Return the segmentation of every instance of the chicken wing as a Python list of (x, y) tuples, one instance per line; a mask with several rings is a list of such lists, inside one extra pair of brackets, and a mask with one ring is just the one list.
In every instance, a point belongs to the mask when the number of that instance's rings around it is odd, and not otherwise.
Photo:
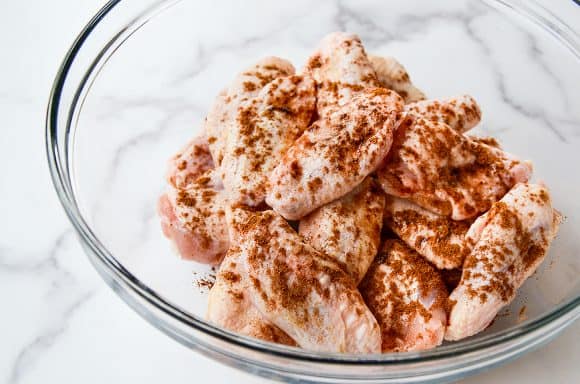
[(548, 189), (541, 184), (518, 184), (486, 213), (476, 220), (467, 234), (468, 240), (474, 244), (472, 252), (466, 258), (460, 283), (451, 294), (449, 299), (451, 308), (449, 323), (445, 336), (447, 340), (458, 340), (476, 334), (487, 327), (501, 308), (508, 304), (514, 299), (517, 290), (536, 269), (543, 260), (558, 229), (561, 216), (552, 207)]
[(161, 225), (165, 236), (171, 240), (182, 258), (208, 264), (218, 264), (225, 254), (229, 246), (228, 230), (225, 218), (225, 194), (219, 178), (213, 171), (207, 171), (194, 182), (182, 189), (169, 186), (167, 192), (160, 197), (158, 204), (158, 212), (161, 218)]
[(318, 88), (317, 99), (317, 110), (320, 117), (324, 117), (349, 101), (358, 92), (366, 88), (380, 86), (373, 69), (367, 57), (366, 53), (359, 37), (355, 35), (342, 32), (335, 32), (324, 37), (320, 44), (318, 49), (310, 58), (303, 72), (308, 73), (315, 79)]
[(239, 206), (227, 211), (231, 237), (240, 265), (240, 274), (248, 286), (247, 291), (252, 302), (264, 317), (284, 331), (303, 348), (316, 351), (356, 353), (380, 353), (380, 331), (376, 321), (364, 303), (353, 281), (339, 266), (335, 261), (307, 245), (288, 223), (273, 211), (253, 212), (246, 208)]
[(399, 240), (387, 240), (359, 287), (360, 291), (371, 311), (375, 316), (381, 328), (382, 338), (382, 352), (418, 351), (433, 348), (441, 344), (443, 340), (447, 318), (446, 313), (447, 293), (443, 280), (439, 274), (430, 264)]
[(462, 220), (472, 218), (486, 211), (518, 182), (527, 182), (532, 172), (531, 163), (521, 161), (501, 150), (472, 140), (455, 131), (445, 124), (407, 115), (400, 124), (397, 130), (391, 150), (383, 165), (377, 172), (378, 179), (384, 191), (388, 194), (406, 198), (433, 212), (450, 217), (454, 220)]
[(380, 165), (390, 148), (397, 117), (403, 107), (402, 99), (394, 92), (381, 88), (373, 88), (361, 92), (350, 101), (326, 118), (315, 122), (288, 150), (270, 176), (270, 188), (266, 197), (266, 202), (286, 219), (297, 220), (321, 206), (342, 196), (359, 184)]
[(299, 224), (299, 234), (304, 238), (306, 242), (317, 250), (333, 258), (339, 262), (345, 272), (351, 276), (357, 284), (364, 276), (368, 268), (376, 255), (379, 246), (385, 198), (384, 194), (371, 178), (367, 178), (351, 192), (343, 197), (321, 207), (302, 219)]
[(294, 74), (295, 70), (291, 63), (286, 60), (275, 57), (266, 57), (239, 74), (228, 88), (219, 93), (210, 109), (206, 118), (204, 126), (205, 132), (208, 138), (209, 146), (216, 168), (220, 166), (224, 156), (224, 150), (226, 143), (226, 136), (230, 129), (235, 122), (238, 111), (241, 104), (246, 102), (258, 95), (262, 88), (267, 84), (278, 77), (287, 76)]
[(207, 320), (228, 330), (267, 341), (292, 346), (296, 346), (295, 342), (285, 333), (273, 324), (266, 320), (252, 304), (238, 271), (239, 263), (235, 257), (239, 252), (233, 251), (226, 255), (221, 265), (214, 284), (209, 293), (208, 300)]
[(409, 75), (404, 66), (395, 59), (391, 57), (382, 57), (373, 55), (369, 55), (369, 60), (374, 71), (381, 86), (396, 92), (403, 98), (406, 104), (422, 100), (426, 98), (423, 92), (413, 85)]
[(471, 223), (471, 220), (457, 221), (451, 220), (450, 218), (433, 213), (407, 200), (392, 196), (387, 196), (384, 213), (384, 224), (389, 228), (410, 247), (440, 269), (452, 269), (461, 267), (465, 257), (469, 251), (469, 243), (464, 239)]
[(464, 133), (476, 126), (480, 122), (482, 113), (475, 99), (467, 94), (461, 96), (438, 100), (425, 100), (412, 103), (405, 106), (405, 111), (426, 119), (431, 121), (444, 123), (459, 133)]
[(209, 145), (205, 136), (201, 135), (190, 141), (185, 147), (172, 157), (169, 161), (166, 178), (169, 183), (176, 188), (184, 188), (193, 182), (204, 173), (214, 168), (214, 164), (209, 149)]
[(233, 204), (239, 203), (252, 206), (256, 206), (263, 202), (270, 173), (279, 162), (281, 157), (308, 126), (315, 108), (315, 82), (309, 77), (294, 75), (275, 79), (265, 86), (255, 98), (241, 104), (236, 114), (235, 123), (231, 125), (227, 134), (223, 160), (220, 166), (220, 171), (229, 200)]

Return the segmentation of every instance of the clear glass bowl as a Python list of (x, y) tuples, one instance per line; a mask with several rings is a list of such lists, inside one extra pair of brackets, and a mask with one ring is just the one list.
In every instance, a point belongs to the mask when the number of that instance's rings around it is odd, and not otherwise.
[[(452, 380), (511, 359), (547, 341), (580, 316), (580, 182), (577, 169), (580, 159), (580, 39), (567, 26), (532, 1), (507, 0), (426, 2), (421, 0), (365, 1), (155, 1), (111, 1), (86, 26), (67, 55), (55, 81), (47, 115), (47, 145), (49, 165), (61, 201), (92, 263), (111, 287), (144, 318), (176, 340), (215, 359), (260, 375), (285, 379), (336, 382), (411, 382)], [(204, 322), (206, 294), (194, 282), (210, 272), (207, 267), (177, 259), (161, 232), (155, 211), (156, 199), (164, 185), (163, 175), (167, 158), (199, 130), (205, 114), (215, 95), (238, 71), (262, 56), (277, 55), (291, 59), (299, 68), (323, 35), (336, 29), (359, 33), (369, 52), (394, 56), (407, 66), (416, 84), (432, 97), (470, 93), (478, 99), (485, 115), (477, 133), (496, 135), (507, 150), (535, 162), (536, 175), (551, 187), (556, 205), (567, 217), (545, 263), (521, 290), (513, 304), (482, 334), (426, 352), (359, 356), (315, 353), (266, 343), (233, 334)]]

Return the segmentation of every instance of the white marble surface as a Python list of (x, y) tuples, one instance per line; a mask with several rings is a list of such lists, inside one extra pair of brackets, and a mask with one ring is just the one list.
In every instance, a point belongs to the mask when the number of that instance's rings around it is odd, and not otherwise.
[[(103, 2), (99, 0), (60, 0), (49, 2), (37, 0), (24, 2), (0, 2), (0, 45), (3, 49), (0, 64), (0, 113), (2, 125), (0, 132), (0, 230), (0, 300), (4, 305), (0, 325), (0, 383), (79, 382), (90, 383), (140, 381), (144, 383), (169, 382), (188, 383), (211, 377), (214, 383), (255, 383), (264, 381), (241, 372), (222, 366), (179, 345), (152, 327), (126, 306), (99, 278), (85, 257), (53, 191), (46, 165), (43, 134), (45, 109), (49, 91), (57, 66), (77, 33)], [(577, 364), (580, 359), (580, 323), (576, 323), (552, 343), (510, 364), (465, 380), (469, 383), (555, 382), (567, 383), (580, 381), (580, 370)], [(568, 0), (544, 0), (545, 4), (571, 25), (580, 25), (580, 8)]]

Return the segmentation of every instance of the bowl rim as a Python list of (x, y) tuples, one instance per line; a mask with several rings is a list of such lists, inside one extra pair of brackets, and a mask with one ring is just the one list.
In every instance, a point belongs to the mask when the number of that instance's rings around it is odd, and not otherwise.
[[(560, 304), (538, 318), (474, 340), (468, 339), (439, 347), (429, 351), (361, 355), (313, 352), (297, 348), (270, 343), (240, 335), (213, 325), (199, 317), (188, 313), (156, 293), (125, 268), (107, 249), (94, 234), (78, 208), (68, 169), (68, 161), (61, 159), (58, 137), (60, 127), (58, 114), (67, 77), (73, 66), (85, 42), (98, 25), (114, 8), (126, 0), (109, 0), (84, 27), (67, 52), (57, 72), (50, 94), (46, 116), (45, 142), (49, 168), (54, 187), (66, 214), (82, 242), (96, 257), (91, 260), (112, 274), (117, 282), (122, 282), (122, 286), (145, 301), (150, 305), (186, 326), (241, 347), (248, 348), (274, 355), (309, 362), (321, 362), (329, 364), (383, 364), (410, 364), (443, 359), (508, 344), (565, 317), (569, 320), (564, 325), (570, 324), (580, 316), (580, 295)], [(518, 12), (550, 34), (580, 61), (580, 36), (558, 17), (534, 0), (480, 0), (495, 7), (505, 7)], [(82, 90), (88, 80), (88, 76), (95, 66), (91, 66), (76, 91)], [(153, 7), (166, 3), (176, 3), (181, 0), (158, 0)], [(68, 135), (72, 121), (70, 114), (65, 128)], [(155, 323), (155, 319), (138, 312), (150, 322)], [(77, 103), (79, 98), (75, 96), (73, 103)], [(63, 152), (67, 152), (68, 139)], [(72, 112), (77, 107), (73, 104)], [(104, 279), (109, 285), (113, 283)]]

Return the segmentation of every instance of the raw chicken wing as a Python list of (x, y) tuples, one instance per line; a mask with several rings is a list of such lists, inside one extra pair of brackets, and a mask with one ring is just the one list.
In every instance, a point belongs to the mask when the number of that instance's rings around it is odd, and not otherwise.
[(319, 208), (301, 220), (299, 224), (299, 234), (304, 238), (306, 242), (317, 250), (333, 258), (339, 262), (345, 272), (351, 276), (357, 284), (362, 279), (377, 253), (379, 245), (385, 197), (384, 194), (371, 178), (367, 178), (350, 193), (338, 199)]
[(228, 214), (231, 238), (234, 245), (231, 252), (237, 253), (242, 279), (248, 286), (248, 293), (251, 301), (265, 318), (280, 328), (305, 349), (316, 351), (356, 353), (380, 353), (380, 332), (377, 322), (363, 301), (353, 281), (339, 266), (335, 261), (307, 245), (285, 220), (273, 211), (254, 212), (242, 207), (234, 207)]
[(552, 207), (548, 190), (545, 186), (537, 184), (518, 184), (486, 213), (476, 220), (467, 234), (468, 240), (474, 244), (472, 252), (466, 258), (460, 283), (454, 290), (449, 298), (451, 309), (449, 323), (445, 336), (446, 340), (458, 340), (475, 334), (483, 330), (489, 325), (501, 308), (507, 305), (514, 299), (517, 290), (536, 269), (543, 260), (556, 233), (560, 222), (560, 215)]
[(366, 176), (375, 171), (389, 151), (397, 118), (403, 107), (402, 99), (394, 92), (381, 88), (376, 88), (362, 91), (349, 102), (327, 117), (316, 122), (290, 147), (270, 176), (270, 186), (266, 199), (267, 204), (288, 220), (297, 220), (319, 207), (340, 197), (347, 193), (363, 181)]
[(447, 319), (446, 312), (447, 292), (442, 278), (430, 264), (399, 240), (386, 240), (377, 258), (370, 268), (359, 288), (367, 304), (379, 323), (382, 334), (382, 352), (394, 352), (417, 351), (433, 348), (441, 344), (444, 336)]
[(442, 123), (407, 115), (397, 129), (392, 147), (382, 167), (377, 172), (378, 180), (386, 193), (408, 199), (433, 212), (450, 217), (454, 220), (462, 220), (472, 218), (487, 210), (517, 183), (527, 181), (532, 173), (531, 163), (521, 161), (501, 150), (469, 139)]

